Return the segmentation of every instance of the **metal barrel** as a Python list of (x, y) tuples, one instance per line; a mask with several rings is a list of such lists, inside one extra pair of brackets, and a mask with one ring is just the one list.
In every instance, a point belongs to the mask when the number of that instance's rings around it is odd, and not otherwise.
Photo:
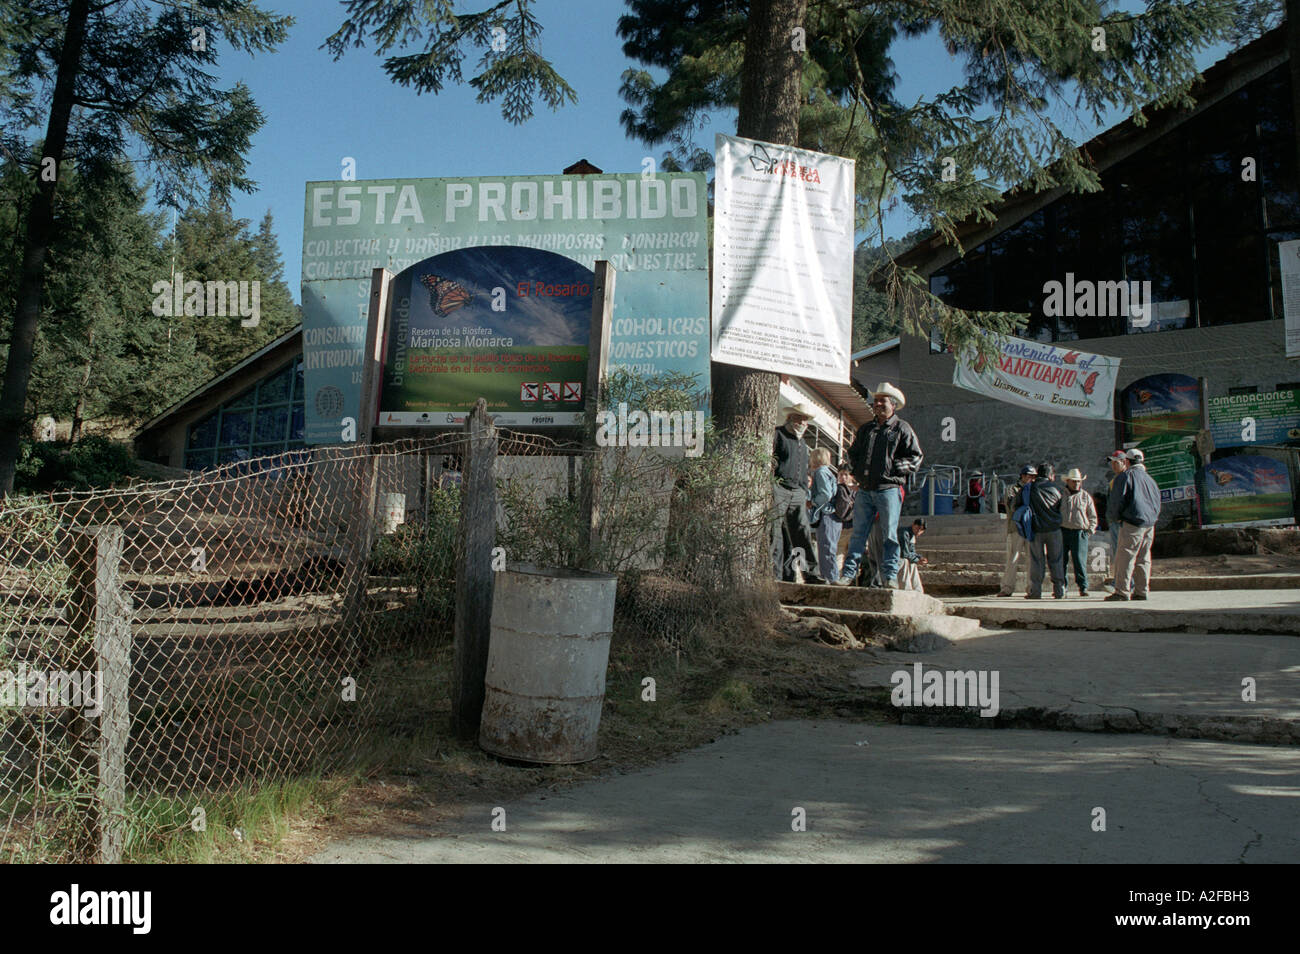
[(617, 575), (572, 569), (513, 564), (495, 577), (489, 651), (479, 743), (486, 752), (505, 758), (535, 763), (577, 763), (597, 757), (597, 736), (603, 700), (617, 584)]

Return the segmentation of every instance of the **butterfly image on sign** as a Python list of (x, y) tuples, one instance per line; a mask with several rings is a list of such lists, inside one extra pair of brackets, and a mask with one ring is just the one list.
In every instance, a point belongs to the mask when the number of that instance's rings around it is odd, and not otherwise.
[(428, 288), (430, 293), (430, 304), (436, 314), (445, 318), (452, 312), (470, 302), (473, 297), (471, 293), (458, 283), (436, 275), (431, 274), (420, 277), (420, 282)]
[(749, 160), (754, 170), (758, 172), (772, 173), (778, 160), (770, 155), (761, 143), (755, 143), (751, 154)]

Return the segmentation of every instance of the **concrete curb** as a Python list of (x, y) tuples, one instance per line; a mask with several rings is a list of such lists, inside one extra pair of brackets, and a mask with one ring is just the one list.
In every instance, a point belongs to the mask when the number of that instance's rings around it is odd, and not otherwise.
[(891, 701), (891, 689), (887, 687), (863, 686), (865, 709), (894, 716), (900, 725), (938, 726), (991, 729), (1026, 729), (1150, 735), (1272, 745), (1300, 745), (1300, 723), (1277, 718), (1226, 715), (1202, 716), (1140, 711), (1127, 707), (1088, 706), (1082, 709), (1027, 706), (1003, 707), (996, 716), (983, 717), (975, 707), (896, 708)]
[(995, 604), (949, 603), (949, 612), (973, 618), (988, 626), (1061, 630), (1066, 629), (1137, 633), (1144, 632), (1210, 633), (1255, 633), (1300, 636), (1300, 612), (1223, 609), (1218, 611), (1202, 609), (1136, 609), (1122, 604), (1100, 605), (1101, 600), (1067, 600), (1058, 602), (1050, 599), (1037, 601), (1037, 605), (1015, 607)]

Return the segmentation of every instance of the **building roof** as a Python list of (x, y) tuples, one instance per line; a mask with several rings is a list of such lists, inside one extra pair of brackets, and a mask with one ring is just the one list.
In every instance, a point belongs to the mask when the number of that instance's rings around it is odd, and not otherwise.
[(871, 408), (858, 390), (850, 384), (838, 383), (790, 376), (791, 383), (805, 392), (817, 397), (828, 406), (842, 411), (846, 422), (856, 429), (873, 417)]
[[(1285, 45), (1285, 27), (1278, 27), (1221, 59), (1204, 71), (1201, 81), (1190, 91), (1197, 101), (1194, 107), (1185, 110), (1172, 105), (1146, 111), (1148, 123), (1140, 127), (1131, 117), (1098, 134), (1082, 146), (1081, 150), (1100, 172), (1116, 164), (1217, 102), (1287, 61)], [(971, 249), (1011, 227), (1070, 192), (1062, 186), (1036, 193), (1026, 186), (1016, 186), (1004, 192), (1001, 201), (990, 207), (997, 220), (991, 224), (971, 216), (956, 225), (956, 233), (964, 248)], [(960, 258), (956, 248), (947, 244), (940, 233), (934, 232), (894, 259), (900, 266), (917, 268), (924, 276)]]
[(876, 355), (900, 346), (901, 340), (900, 336), (896, 336), (887, 340), (872, 346), (870, 346), (852, 354), (851, 361), (856, 362)]
[(173, 415), (183, 410), (193, 402), (200, 400), (202, 396), (225, 381), (235, 376), (268, 354), (280, 348), (302, 333), (303, 327), (301, 322), (290, 330), (251, 354), (222, 374), (207, 381), (136, 430), (135, 437), (139, 437)]

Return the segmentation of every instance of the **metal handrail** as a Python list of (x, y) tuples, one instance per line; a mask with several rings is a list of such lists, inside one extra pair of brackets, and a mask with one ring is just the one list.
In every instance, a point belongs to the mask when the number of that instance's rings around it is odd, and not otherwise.
[[(963, 487), (962, 476), (962, 468), (953, 465), (932, 464), (925, 473), (930, 479), (928, 492), (929, 502), (929, 514), (936, 513), (934, 502), (937, 496), (951, 497), (955, 501), (959, 495), (964, 497), (964, 493), (959, 493), (957, 489)], [(939, 472), (947, 473), (952, 475), (952, 493), (937, 492), (938, 479), (943, 475)]]

